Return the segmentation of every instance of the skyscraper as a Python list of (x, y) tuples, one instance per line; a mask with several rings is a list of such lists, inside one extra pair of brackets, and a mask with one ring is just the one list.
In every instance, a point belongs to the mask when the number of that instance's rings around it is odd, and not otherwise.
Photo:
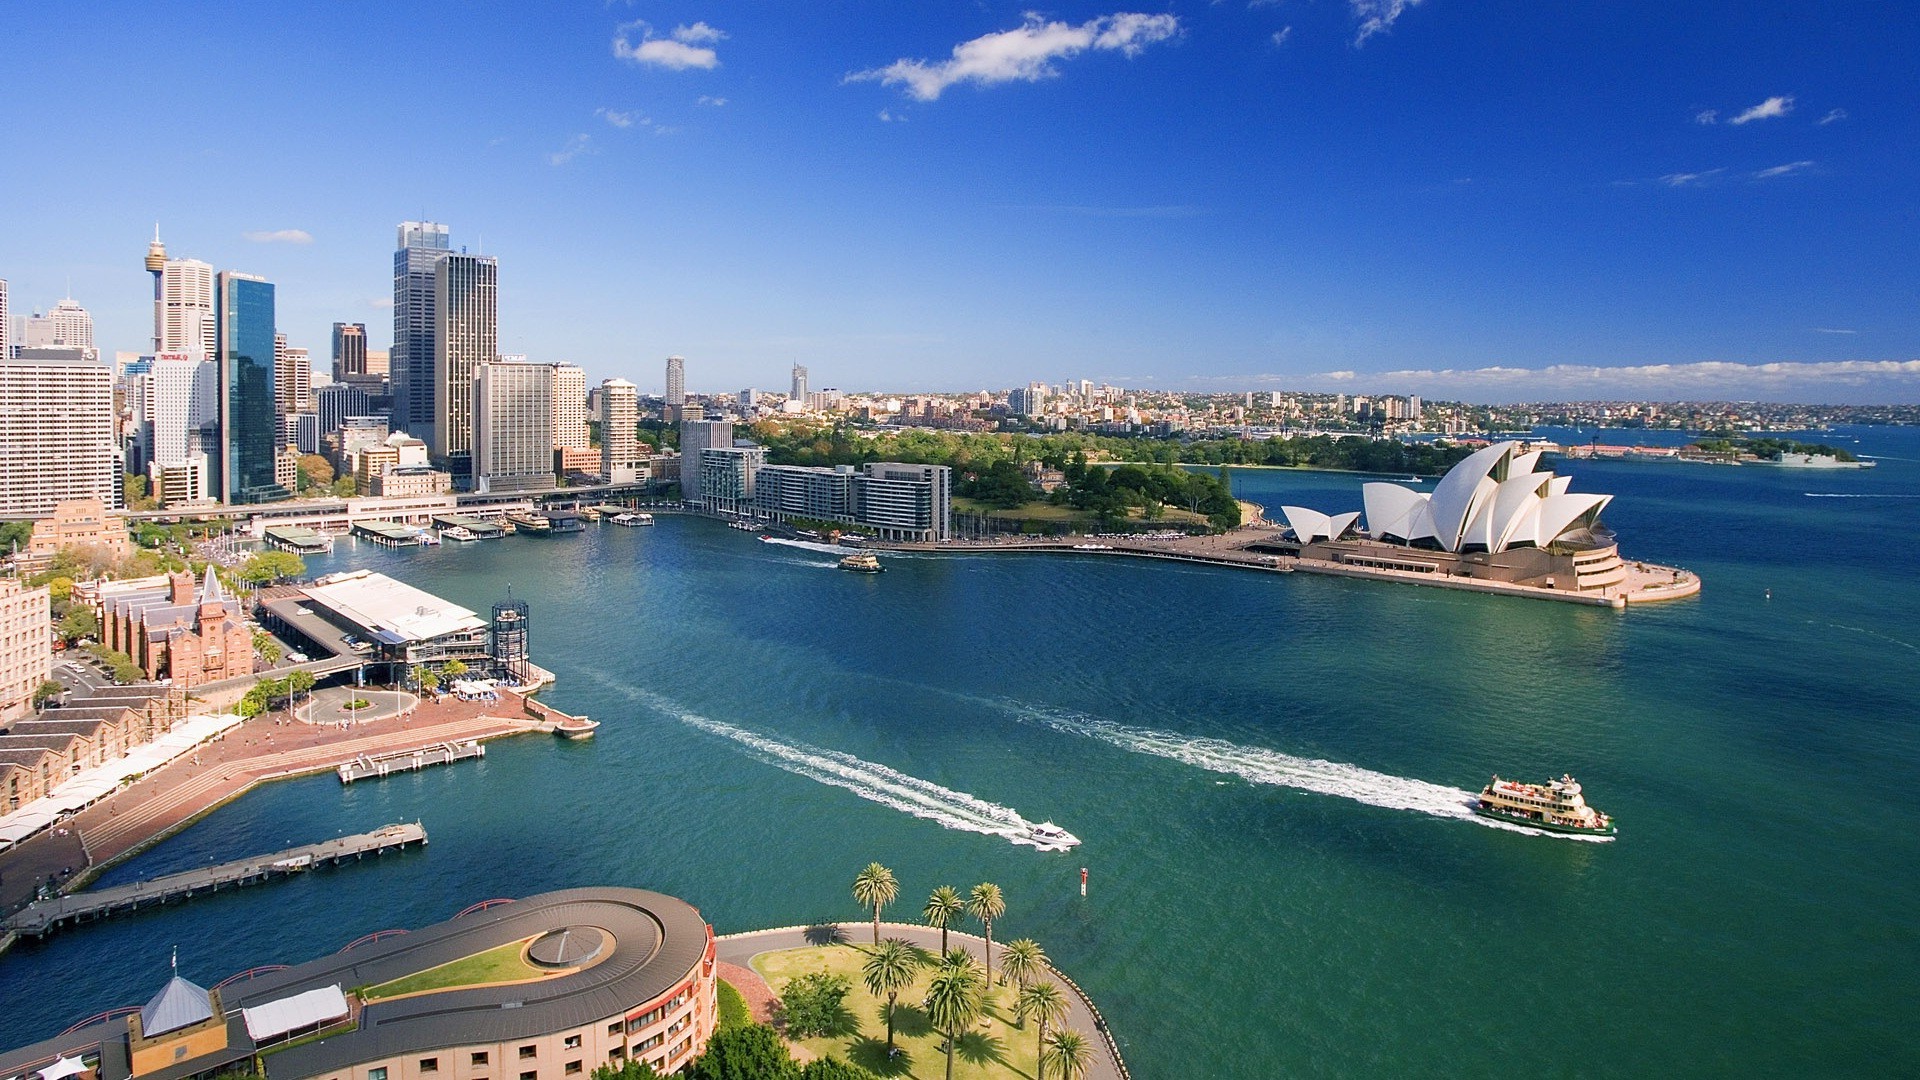
[(668, 358), (666, 362), (665, 403), (669, 409), (685, 405), (684, 358), (676, 355)]
[(487, 362), (476, 365), (473, 392), (474, 437), (472, 451), (474, 490), (481, 493), (549, 490), (555, 486), (553, 417), (556, 366), (544, 364)]
[(0, 279), (0, 363), (11, 357), (11, 319), (8, 303), (8, 287), (5, 279)]
[[(143, 443), (154, 494), (170, 489), (174, 502), (212, 499), (217, 493), (208, 487), (212, 458), (218, 454), (219, 410), (218, 366), (213, 359), (204, 359), (196, 352), (156, 354), (143, 382), (145, 389), (140, 406)], [(179, 482), (169, 485), (162, 482), (171, 470)]]
[(26, 320), (23, 346), (29, 348), (59, 348), (80, 349), (88, 359), (98, 358), (94, 346), (92, 317), (89, 312), (70, 297), (62, 299), (53, 309), (43, 314), (37, 312)]
[(637, 388), (633, 383), (620, 379), (603, 380), (599, 399), (602, 415), (602, 475), (608, 483), (633, 483), (638, 477), (638, 405)]
[(160, 274), (160, 294), (156, 302), (156, 336), (160, 339), (156, 351), (167, 352), (199, 351), (210, 358), (218, 346), (215, 318), (214, 271), (210, 264), (194, 259), (169, 259), (164, 261)]
[(445, 254), (434, 264), (434, 302), (433, 393), (430, 434), (426, 441), (433, 459), (456, 476), (467, 472), (473, 440), (472, 389), (477, 364), (494, 362), (497, 356), (497, 263), (495, 258), (458, 252)]
[(272, 282), (250, 275), (225, 270), (216, 277), (216, 313), (218, 336), (220, 446), (214, 486), (222, 502), (233, 504), (266, 502), (288, 497), (289, 492), (275, 481), (275, 459), (280, 432), (275, 409), (275, 291)]
[(790, 400), (805, 404), (808, 396), (808, 368), (797, 364), (792, 367)]
[(335, 381), (343, 381), (351, 377), (368, 375), (368, 354), (366, 328), (363, 323), (349, 323), (335, 322), (332, 328), (332, 371)]
[(307, 349), (288, 345), (285, 334), (275, 333), (275, 409), (281, 417), (312, 411), (312, 372), (310, 356)]
[(449, 229), (445, 225), (426, 222), (402, 222), (398, 227), (398, 245), (394, 260), (394, 336), (390, 354), (394, 398), (393, 427), (424, 439), (430, 433), (435, 407), (433, 370), (435, 359), (435, 264), (450, 251)]
[(554, 436), (553, 449), (587, 449), (590, 445), (586, 400), (585, 372), (579, 366), (566, 363), (551, 364), (554, 375)]
[(680, 424), (681, 474), (682, 497), (684, 501), (698, 503), (701, 498), (701, 452), (711, 448), (731, 448), (733, 441), (733, 428), (730, 421), (689, 420)]
[(71, 499), (100, 498), (109, 508), (121, 506), (120, 459), (116, 444), (112, 373), (105, 365), (78, 358), (0, 360), (0, 518), (44, 517), (52, 513), (55, 503)]

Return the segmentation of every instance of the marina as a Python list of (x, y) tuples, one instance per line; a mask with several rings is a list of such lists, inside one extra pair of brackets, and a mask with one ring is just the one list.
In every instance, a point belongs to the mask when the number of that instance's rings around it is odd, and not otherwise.
[(197, 895), (258, 884), (321, 867), (336, 866), (427, 843), (427, 833), (419, 823), (399, 823), (362, 833), (120, 886), (66, 895), (37, 902), (5, 920), (4, 929), (21, 937), (42, 938), (62, 928), (186, 900)]
[(389, 775), (413, 771), (437, 765), (449, 765), (460, 761), (484, 758), (485, 746), (474, 739), (459, 743), (444, 743), (409, 751), (378, 755), (361, 755), (338, 766), (337, 773), (342, 784), (351, 784), (358, 780), (385, 777)]

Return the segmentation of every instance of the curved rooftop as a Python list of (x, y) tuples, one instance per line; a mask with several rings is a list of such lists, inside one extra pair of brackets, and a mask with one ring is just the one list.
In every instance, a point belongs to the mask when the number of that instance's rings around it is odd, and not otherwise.
[(1363, 485), (1366, 531), (1373, 539), (1426, 546), (1453, 553), (1476, 551), (1495, 553), (1518, 547), (1542, 547), (1597, 531), (1600, 511), (1613, 499), (1610, 495), (1569, 493), (1570, 478), (1537, 470), (1541, 454), (1523, 451), (1520, 443), (1508, 441), (1482, 448), (1448, 470), (1430, 495), (1391, 483), (1371, 482)]
[(363, 1009), (357, 1029), (272, 1053), (269, 1068), (274, 1075), (309, 1076), (341, 1071), (359, 1062), (453, 1046), (524, 1039), (581, 1026), (621, 1013), (666, 994), (697, 968), (707, 952), (707, 923), (686, 901), (646, 890), (605, 887), (567, 890), (530, 897), (375, 942), (249, 981), (228, 1007), (255, 1006), (321, 987), (378, 985), (515, 941), (536, 938), (536, 944), (565, 930), (565, 951), (576, 956), (587, 944), (585, 930), (599, 937), (599, 961), (562, 975), (528, 983), (450, 989), (369, 1004)]

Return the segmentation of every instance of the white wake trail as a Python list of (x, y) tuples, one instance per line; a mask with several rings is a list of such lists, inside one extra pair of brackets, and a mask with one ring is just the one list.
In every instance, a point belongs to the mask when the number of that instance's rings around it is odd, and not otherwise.
[(848, 754), (764, 735), (695, 713), (659, 695), (629, 687), (617, 688), (657, 711), (698, 730), (736, 742), (767, 763), (797, 775), (852, 792), (859, 797), (952, 829), (1002, 837), (1013, 843), (1055, 850), (1032, 839), (1032, 823), (1010, 808)]
[(1483, 818), (1472, 811), (1477, 795), (1466, 790), (1372, 771), (1351, 764), (1294, 756), (1263, 748), (1245, 746), (1219, 739), (1189, 736), (1122, 724), (1016, 702), (1000, 702), (1001, 707), (1060, 732), (1089, 737), (1129, 751), (1170, 759), (1209, 771), (1234, 776), (1256, 783), (1288, 787), (1347, 799), (1389, 809), (1408, 810), (1537, 836), (1603, 842), (1612, 838), (1558, 833)]

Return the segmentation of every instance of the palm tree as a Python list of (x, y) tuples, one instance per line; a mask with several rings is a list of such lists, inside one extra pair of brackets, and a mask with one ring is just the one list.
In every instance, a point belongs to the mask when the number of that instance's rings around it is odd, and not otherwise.
[(962, 1030), (972, 1024), (982, 1008), (982, 991), (978, 975), (970, 965), (962, 966), (945, 962), (929, 984), (925, 1005), (929, 1018), (946, 1036), (946, 1078), (952, 1080), (954, 1055), (958, 1038)]
[(1045, 966), (1047, 959), (1043, 949), (1032, 939), (1023, 938), (1002, 944), (1002, 980), (1009, 979), (1024, 989)]
[(941, 929), (941, 953), (946, 953), (948, 945), (948, 929), (951, 923), (959, 919), (965, 912), (965, 904), (955, 887), (942, 885), (933, 891), (923, 911), (923, 916), (929, 925)]
[(886, 994), (887, 1053), (891, 1059), (894, 1049), (894, 1010), (899, 991), (912, 983), (920, 965), (920, 953), (904, 940), (890, 937), (883, 943), (879, 943), (863, 964), (864, 985), (876, 996)]
[(981, 883), (972, 888), (967, 904), (968, 913), (983, 924), (985, 935), (985, 953), (986, 981), (989, 988), (992, 983), (991, 956), (992, 939), (991, 935), (993, 921), (1005, 913), (1005, 902), (1001, 889), (994, 883)]
[(1061, 1080), (1082, 1080), (1092, 1064), (1092, 1050), (1085, 1038), (1076, 1031), (1068, 1029), (1055, 1033), (1048, 1041), (1042, 1056), (1042, 1071), (1043, 1077), (1048, 1065), (1056, 1066)]
[(881, 909), (896, 900), (898, 892), (898, 884), (892, 871), (877, 862), (873, 862), (857, 874), (852, 887), (852, 893), (857, 902), (873, 910), (873, 938), (876, 948), (879, 943), (878, 933)]
[(1023, 987), (1016, 1000), (1015, 1013), (1023, 1024), (1028, 1016), (1037, 1019), (1037, 1040), (1036, 1053), (1039, 1064), (1040, 1080), (1044, 1080), (1046, 1035), (1048, 1025), (1057, 1022), (1066, 1015), (1068, 1007), (1067, 999), (1054, 983), (1044, 981)]

